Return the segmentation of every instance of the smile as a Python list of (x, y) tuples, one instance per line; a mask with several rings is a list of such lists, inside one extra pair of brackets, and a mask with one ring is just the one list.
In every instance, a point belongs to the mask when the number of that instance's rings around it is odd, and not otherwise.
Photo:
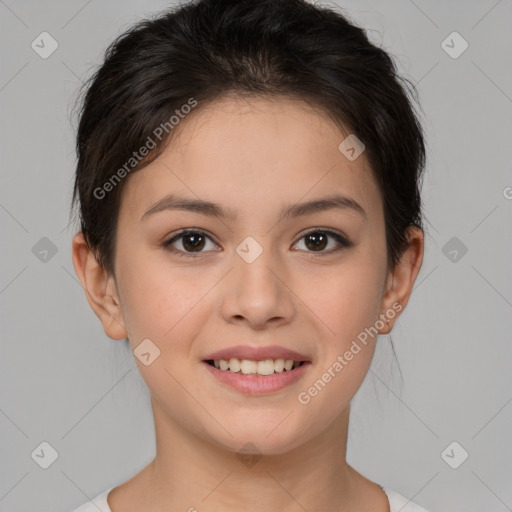
[(286, 371), (290, 371), (303, 364), (303, 361), (295, 361), (291, 359), (267, 359), (258, 361), (245, 359), (232, 358), (228, 360), (222, 359), (206, 361), (211, 365), (218, 369), (235, 373), (240, 373), (244, 375), (254, 375), (267, 376)]
[[(230, 360), (206, 360), (201, 362), (204, 367), (220, 385), (247, 395), (265, 395), (272, 394), (291, 386), (304, 376), (312, 362), (277, 359), (273, 360), (265, 360), (261, 361), (230, 358)], [(214, 363), (218, 363), (218, 369)], [(238, 371), (233, 370), (239, 367)]]

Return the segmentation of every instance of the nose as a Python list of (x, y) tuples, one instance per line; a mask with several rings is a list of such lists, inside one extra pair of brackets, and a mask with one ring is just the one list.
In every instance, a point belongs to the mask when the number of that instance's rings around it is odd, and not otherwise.
[(223, 286), (221, 306), (221, 312), (224, 319), (230, 323), (247, 324), (251, 329), (258, 330), (284, 325), (292, 321), (296, 313), (296, 301), (294, 297), (290, 281), (290, 273), (276, 260), (271, 257), (270, 251), (264, 250), (256, 260), (249, 263), (236, 254), (234, 258), (234, 268), (229, 274)]

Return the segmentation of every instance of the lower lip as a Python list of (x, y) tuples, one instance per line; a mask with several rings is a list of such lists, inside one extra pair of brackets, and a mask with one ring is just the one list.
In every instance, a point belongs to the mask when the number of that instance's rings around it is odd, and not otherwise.
[(261, 376), (253, 374), (245, 375), (240, 372), (235, 373), (228, 370), (221, 370), (204, 361), (202, 362), (216, 379), (240, 392), (252, 395), (260, 395), (267, 394), (278, 391), (294, 383), (302, 377), (310, 365), (310, 362), (305, 362), (300, 366), (292, 370), (285, 370), (282, 372), (266, 376)]

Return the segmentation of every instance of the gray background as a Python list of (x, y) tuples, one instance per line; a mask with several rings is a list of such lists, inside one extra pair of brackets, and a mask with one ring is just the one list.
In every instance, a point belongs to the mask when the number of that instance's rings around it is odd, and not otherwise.
[[(512, 386), (510, 374), (512, 313), (511, 251), (512, 174), (510, 154), (512, 127), (511, 21), (512, 1), (377, 1), (338, 1), (354, 21), (368, 29), (370, 38), (393, 53), (402, 73), (417, 84), (424, 113), (423, 121), (428, 141), (428, 166), (422, 194), (428, 219), (425, 260), (410, 301), (392, 334), (403, 379), (402, 383), (387, 336), (381, 337), (370, 373), (353, 402), (348, 461), (371, 479), (396, 490), (431, 510), (512, 511)], [(100, 61), (109, 41), (132, 23), (170, 4), (163, 1), (28, 1), (0, 0), (0, 35), (3, 62), (0, 70), (1, 152), (0, 217), (2, 232), (0, 299), (2, 321), (0, 370), (0, 511), (67, 511), (134, 475), (154, 457), (154, 431), (147, 390), (125, 345), (108, 339), (88, 305), (71, 263), (71, 239), (76, 227), (67, 223), (74, 168), (74, 128), (69, 118), (80, 83)], [(440, 455), (454, 440), (469, 453), (468, 459), (455, 470)], [(44, 60), (30, 45), (45, 30), (59, 43), (56, 51)], [(42, 469), (31, 454), (46, 440), (59, 454), (49, 469)], [(470, 45), (457, 59), (448, 54), (441, 43), (456, 30)], [(462, 447), (448, 452), (453, 463), (460, 459)], [(460, 50), (462, 41), (447, 39), (452, 52)]]

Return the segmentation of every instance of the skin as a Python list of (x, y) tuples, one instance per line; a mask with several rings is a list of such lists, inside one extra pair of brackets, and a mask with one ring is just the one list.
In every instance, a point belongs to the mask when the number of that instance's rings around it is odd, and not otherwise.
[[(73, 263), (89, 302), (109, 337), (117, 341), (128, 337), (132, 351), (147, 337), (160, 349), (160, 356), (147, 366), (134, 359), (150, 391), (156, 432), (156, 457), (145, 469), (109, 493), (108, 501), (113, 512), (139, 510), (257, 511), (389, 511), (389, 503), (381, 488), (346, 464), (346, 449), (350, 403), (369, 370), (378, 336), (369, 337), (367, 345), (305, 406), (297, 400), (298, 392), (305, 391), (348, 349), (357, 336), (397, 303), (405, 309), (423, 258), (423, 232), (413, 227), (409, 232), (409, 245), (396, 268), (388, 269), (382, 197), (363, 153), (351, 162), (337, 148), (346, 135), (321, 112), (298, 100), (226, 97), (193, 112), (181, 122), (165, 152), (149, 166), (130, 175), (122, 194), (113, 277), (100, 267), (78, 232), (73, 239)], [(220, 384), (203, 366), (202, 360), (211, 352), (241, 344), (260, 346), (277, 344), (308, 355), (312, 362), (301, 380), (276, 393), (251, 397)], [(165, 210), (141, 220), (142, 213), (169, 192), (183, 197), (212, 201), (236, 212), (236, 220), (215, 218), (184, 210)], [(330, 209), (295, 218), (278, 219), (282, 206), (330, 196), (334, 191), (356, 200), (366, 212), (366, 217), (350, 209)], [(180, 257), (162, 245), (185, 227), (203, 230), (208, 236), (197, 258)], [(318, 252), (305, 233), (326, 228), (343, 233), (354, 245), (345, 248), (332, 238)], [(248, 235), (254, 238), (264, 251), (253, 263), (247, 263), (235, 250)], [(262, 457), (253, 465), (245, 465), (236, 455), (247, 442), (253, 443)], [(182, 237), (171, 246), (178, 251), (193, 251)], [(379, 335), (390, 332), (400, 313), (379, 329)]]

